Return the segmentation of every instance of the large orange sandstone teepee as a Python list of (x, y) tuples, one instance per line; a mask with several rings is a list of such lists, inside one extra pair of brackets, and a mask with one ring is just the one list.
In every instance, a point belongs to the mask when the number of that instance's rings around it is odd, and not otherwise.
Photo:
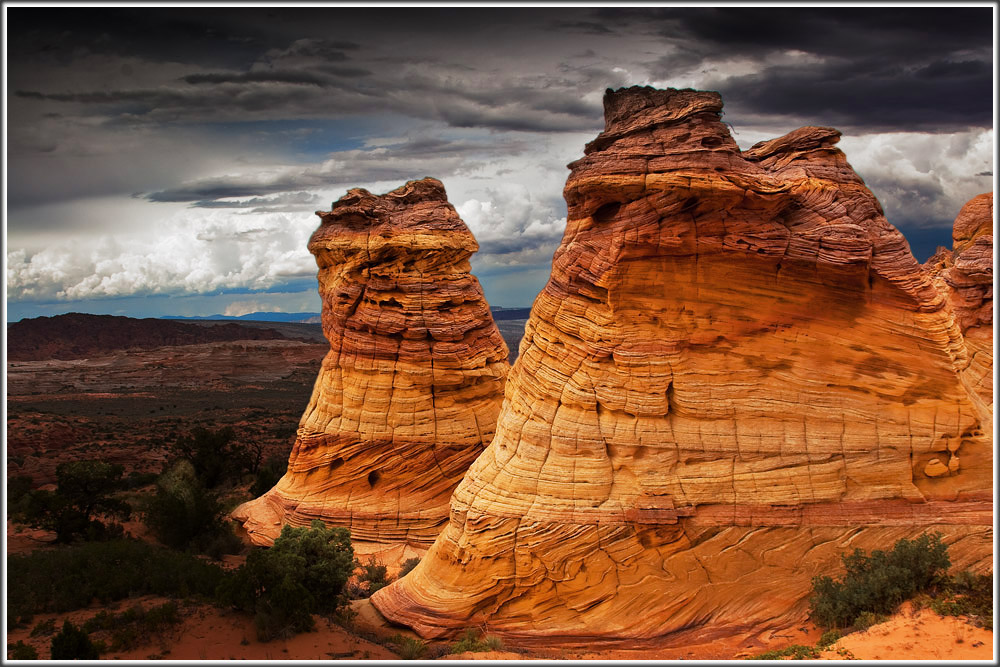
[(942, 531), (955, 565), (982, 569), (992, 560), (992, 405), (976, 399), (967, 374), (973, 361), (952, 308), (836, 146), (838, 130), (809, 126), (741, 152), (721, 120), (722, 102), (717, 92), (631, 88), (606, 93), (604, 130), (572, 165), (565, 191), (569, 222), (548, 283), (534, 304), (492, 442), (453, 494), (449, 523), (414, 572), (374, 595), (371, 601), (387, 618), (433, 638), (478, 625), (520, 640), (630, 640), (691, 641), (746, 628), (784, 627), (804, 619), (812, 576), (836, 572), (844, 551), (885, 547), (927, 531)]

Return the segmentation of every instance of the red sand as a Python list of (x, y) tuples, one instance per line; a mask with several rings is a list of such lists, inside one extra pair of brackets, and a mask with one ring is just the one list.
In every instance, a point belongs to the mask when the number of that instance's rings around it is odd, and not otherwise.
[[(150, 637), (149, 643), (132, 650), (102, 654), (101, 659), (143, 660), (160, 658), (174, 660), (219, 660), (242, 659), (258, 660), (355, 659), (398, 659), (396, 655), (387, 648), (351, 634), (343, 628), (320, 617), (315, 617), (317, 631), (297, 635), (288, 640), (257, 641), (252, 618), (248, 615), (200, 604), (183, 603), (179, 604), (183, 622), (159, 636)], [(20, 640), (35, 647), (41, 659), (49, 659), (51, 636), (30, 637), (31, 627), (10, 631), (7, 642), (13, 644)], [(52, 618), (58, 632), (65, 618), (79, 625), (100, 612), (102, 607), (94, 607), (65, 614), (39, 614), (32, 621), (32, 626)], [(120, 602), (116, 610), (119, 614), (136, 603), (148, 608), (165, 602), (166, 598), (150, 596)], [(94, 632), (90, 637), (110, 643), (110, 635)]]
[[(102, 659), (136, 659), (207, 660), (249, 659), (253, 660), (362, 659), (399, 660), (390, 649), (357, 636), (322, 617), (316, 617), (317, 631), (265, 643), (257, 641), (251, 616), (202, 604), (179, 602), (183, 623), (133, 651), (103, 654)], [(994, 660), (993, 631), (974, 627), (963, 618), (942, 617), (927, 608), (914, 612), (908, 602), (887, 622), (844, 637), (821, 655), (822, 659), (903, 660)], [(500, 651), (446, 655), (445, 660), (565, 659), (584, 660), (718, 660), (737, 659), (796, 644), (815, 645), (822, 631), (806, 623), (790, 630), (724, 638), (709, 643), (663, 648), (593, 650), (553, 647), (520, 649), (510, 645)], [(30, 637), (31, 629), (40, 622), (53, 618), (57, 631), (66, 618), (79, 625), (105, 608), (98, 605), (65, 614), (37, 614), (30, 626), (8, 632), (8, 645), (20, 640), (35, 647), (41, 659), (48, 659), (52, 636)], [(396, 634), (417, 637), (413, 632), (389, 625), (366, 599), (353, 602), (356, 626), (383, 639)], [(7, 521), (7, 554), (26, 553), (47, 545), (54, 535), (50, 532), (15, 526)], [(394, 574), (403, 560), (423, 554), (406, 549), (394, 549), (374, 554)], [(138, 603), (147, 608), (164, 603), (167, 598), (148, 596), (119, 602), (111, 607), (119, 613)], [(225, 567), (237, 567), (245, 557), (226, 557)], [(363, 561), (368, 555), (365, 548), (357, 554)], [(96, 633), (95, 637), (110, 642), (110, 638)], [(141, 533), (138, 526), (127, 526)]]
[(845, 659), (836, 649), (846, 650), (852, 658), (862, 660), (994, 660), (993, 631), (970, 625), (965, 619), (957, 617), (943, 617), (926, 608), (914, 612), (910, 603), (904, 603), (900, 611), (884, 623), (873, 626), (866, 631), (850, 634), (840, 639), (827, 651), (820, 655), (825, 659)]

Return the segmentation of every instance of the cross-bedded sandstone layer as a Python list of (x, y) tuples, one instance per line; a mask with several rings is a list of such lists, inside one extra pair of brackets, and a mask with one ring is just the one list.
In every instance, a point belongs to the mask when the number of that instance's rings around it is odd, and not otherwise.
[(889, 547), (899, 538), (939, 529), (959, 566), (983, 567), (992, 557), (992, 433), (959, 376), (971, 360), (953, 311), (836, 145), (839, 131), (809, 126), (741, 151), (721, 121), (722, 99), (714, 92), (629, 88), (605, 94), (605, 129), (571, 167), (565, 191), (569, 221), (547, 285), (535, 301), (517, 361), (511, 371), (495, 438), (455, 490), (449, 523), (415, 571), (371, 598), (383, 615), (430, 638), (478, 624), (521, 641), (694, 641), (747, 628), (778, 627), (803, 619), (811, 576), (835, 572), (845, 551)]
[(970, 363), (962, 375), (982, 401), (983, 422), (992, 422), (993, 398), (992, 374), (993, 366), (993, 299), (993, 193), (984, 193), (970, 200), (961, 210), (953, 225), (953, 249), (941, 248), (925, 265), (935, 277), (935, 284), (948, 300), (959, 322), (970, 357)]
[(492, 318), (477, 279), (470, 272), (469, 259), (479, 246), (450, 203), (440, 182), (427, 177), (380, 196), (355, 188), (335, 203), (330, 212), (319, 212), (322, 222), (308, 244), (317, 261), (323, 328), (330, 343), (290, 456), (287, 473), (269, 493), (238, 508), (233, 514), (256, 544), (271, 544), (285, 523), (305, 526), (313, 519), (350, 528), (354, 542), (430, 545), (448, 518), (448, 500), (467, 469), (493, 437), (508, 369), (508, 350)]

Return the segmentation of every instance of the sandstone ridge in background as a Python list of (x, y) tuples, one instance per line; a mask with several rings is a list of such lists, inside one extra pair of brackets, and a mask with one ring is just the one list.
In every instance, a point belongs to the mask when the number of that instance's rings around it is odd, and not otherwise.
[(441, 637), (478, 624), (519, 641), (696, 642), (743, 630), (786, 627), (804, 620), (811, 577), (836, 572), (845, 551), (889, 547), (901, 538), (940, 530), (956, 567), (984, 570), (992, 561), (992, 429), (969, 367), (981, 358), (963, 337), (963, 326), (984, 320), (980, 308), (963, 317), (939, 282), (915, 261), (903, 236), (886, 220), (878, 202), (836, 147), (840, 132), (828, 127), (804, 127), (741, 152), (721, 120), (722, 100), (715, 92), (633, 88), (605, 94), (606, 128), (573, 164), (564, 192), (568, 208), (567, 230), (554, 257), (550, 280), (534, 303), (492, 442), (455, 490), (447, 526), (413, 573), (374, 594), (372, 602), (389, 620), (409, 626), (425, 637)]
[(26, 319), (7, 325), (7, 354), (9, 360), (30, 361), (84, 359), (122, 350), (152, 349), (165, 346), (190, 345), (241, 340), (283, 340), (288, 337), (273, 329), (252, 327), (233, 323), (222, 323), (207, 325), (151, 318), (139, 319), (118, 316), (70, 313), (62, 315)]

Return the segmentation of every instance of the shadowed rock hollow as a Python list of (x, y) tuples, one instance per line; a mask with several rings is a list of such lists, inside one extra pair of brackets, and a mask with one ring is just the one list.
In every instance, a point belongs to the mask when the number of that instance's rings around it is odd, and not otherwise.
[(353, 542), (428, 546), (448, 519), (448, 499), (467, 469), (493, 437), (508, 368), (508, 350), (492, 318), (479, 283), (469, 271), (469, 259), (479, 246), (450, 203), (440, 182), (427, 177), (378, 197), (362, 189), (352, 189), (326, 213), (319, 212), (322, 222), (308, 244), (318, 263), (323, 329), (330, 343), (289, 459), (287, 473), (269, 493), (234, 510), (254, 544), (271, 544), (285, 523), (305, 526), (313, 519), (350, 528)]
[(741, 152), (721, 120), (722, 99), (714, 92), (628, 88), (605, 94), (606, 128), (573, 164), (565, 190), (569, 221), (547, 285), (534, 303), (517, 362), (511, 370), (494, 440), (473, 465), (452, 497), (450, 522), (415, 570), (371, 599), (384, 616), (431, 638), (483, 623), (490, 631), (527, 641), (703, 641), (722, 634), (787, 626), (804, 619), (812, 576), (836, 572), (845, 551), (889, 547), (898, 539), (937, 529), (943, 533), (955, 565), (982, 568), (992, 562), (992, 425), (962, 379), (971, 357), (953, 310), (836, 145), (839, 131), (809, 126)]

